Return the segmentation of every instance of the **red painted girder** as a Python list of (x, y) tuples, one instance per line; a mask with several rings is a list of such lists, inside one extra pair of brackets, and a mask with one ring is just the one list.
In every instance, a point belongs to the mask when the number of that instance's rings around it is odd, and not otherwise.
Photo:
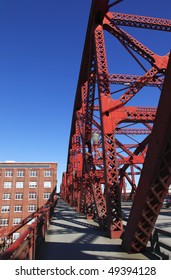
[(93, 194), (92, 185), (90, 183), (89, 179), (90, 177), (88, 173), (84, 173), (85, 175), (85, 203), (86, 201), (85, 205), (86, 207), (85, 212), (87, 219), (93, 219), (94, 215), (94, 198)]
[(154, 67), (152, 67), (145, 75), (141, 77), (132, 85), (130, 87), (118, 100), (118, 106), (122, 106), (132, 99), (144, 86), (146, 82), (147, 84), (151, 79), (151, 78), (155, 77), (155, 76), (158, 72), (158, 70)]
[(117, 158), (118, 165), (119, 164), (140, 164), (144, 163), (144, 154), (141, 153), (140, 155), (136, 155), (127, 148), (126, 145), (122, 144), (121, 142), (116, 139), (116, 143), (118, 147), (122, 149), (122, 151), (123, 151), (129, 156), (127, 157), (122, 155), (118, 153), (117, 154), (117, 155), (122, 158), (121, 159)]
[(115, 140), (113, 135), (113, 131), (105, 133), (106, 129), (108, 125), (109, 118), (105, 122), (104, 115), (104, 106), (103, 97), (110, 97), (110, 89), (108, 75), (108, 71), (105, 48), (104, 39), (103, 29), (101, 25), (99, 25), (95, 28), (94, 33), (95, 46), (96, 52), (97, 70), (98, 92), (100, 108), (100, 114), (102, 143), (104, 166), (105, 193), (107, 214), (107, 225), (109, 234), (111, 238), (119, 238), (123, 232), (122, 215), (121, 210), (120, 193), (120, 189), (118, 183), (118, 165), (117, 167)]
[(78, 202), (78, 211), (82, 213), (87, 214), (85, 213), (86, 207), (86, 185), (85, 174), (84, 172), (82, 173), (83, 175), (80, 179), (79, 184), (80, 182), (80, 190)]
[(142, 129), (138, 128), (132, 129), (128, 129), (116, 128), (115, 134), (119, 134), (132, 135), (144, 135), (148, 134), (147, 135), (151, 133), (151, 130), (149, 129)]
[(122, 95), (118, 101), (118, 106), (121, 106), (125, 104), (133, 97), (143, 88), (145, 84), (148, 84), (150, 80), (154, 78), (155, 80), (155, 77), (158, 72), (165, 71), (168, 61), (168, 55), (166, 55), (162, 57), (155, 54), (152, 51), (126, 32), (122, 30), (113, 24), (111, 22), (109, 18), (105, 18), (104, 21), (104, 28), (117, 38), (121, 43), (131, 48), (140, 55), (151, 63), (152, 67), (144, 76), (139, 77), (135, 83), (131, 85), (129, 89)]
[(102, 22), (105, 15), (108, 12), (109, 8), (108, 3), (109, 5), (109, 0), (105, 0), (101, 1), (97, 0), (92, 0), (92, 3), (89, 17), (88, 24), (85, 41), (81, 64), (78, 81), (76, 95), (74, 107), (74, 111), (75, 110), (79, 109), (82, 105), (80, 90), (81, 85), (85, 83), (88, 79), (90, 62), (90, 53), (92, 49), (92, 36), (95, 26)]
[[(138, 155), (142, 153), (146, 152), (148, 144), (149, 144), (149, 140), (150, 136), (148, 135), (143, 141), (136, 146), (136, 148), (133, 153), (134, 155)], [(120, 172), (120, 176), (124, 176), (124, 174), (126, 170), (129, 166), (129, 164), (126, 164), (120, 169), (119, 174)], [(125, 145), (126, 146), (129, 144)], [(139, 170), (141, 170), (140, 168)]]
[[(132, 135), (144, 135), (148, 134), (147, 135), (151, 133), (151, 129), (134, 128), (130, 129), (126, 128), (121, 128), (117, 127), (115, 131), (115, 134), (119, 134)], [(92, 129), (92, 133), (94, 132), (98, 132), (96, 133), (100, 134), (100, 130), (98, 129)], [(94, 120), (93, 123), (94, 125)]]
[[(124, 176), (130, 184), (132, 186), (132, 188), (135, 191), (136, 190), (136, 184), (135, 184), (135, 181), (133, 180), (128, 176), (128, 173), (125, 173)], [(132, 173), (130, 175), (133, 175)], [(132, 167), (132, 166), (131, 166)], [(134, 175), (135, 175), (135, 174)]]
[[(100, 173), (95, 171), (97, 170), (92, 170), (94, 171), (90, 171), (90, 185), (91, 185), (94, 198), (94, 203), (95, 203), (98, 220), (99, 225), (103, 230), (107, 230), (107, 219), (106, 202), (104, 196), (102, 192), (101, 183), (104, 182), (104, 179), (101, 180), (101, 174), (98, 174)], [(104, 177), (104, 173), (103, 171), (103, 175)]]
[(87, 93), (86, 97), (83, 101), (83, 106), (87, 107), (85, 109), (84, 119), (85, 119), (84, 137), (85, 141), (87, 140), (87, 141), (91, 139), (92, 122), (93, 116), (94, 97), (95, 93), (96, 70), (96, 66), (94, 52), (92, 52), (91, 57), (90, 68), (88, 77), (87, 88)]
[[(130, 149), (139, 147), (140, 144), (124, 144), (125, 147)], [(101, 139), (98, 144), (98, 147), (101, 148), (102, 146), (102, 144)], [(119, 147), (116, 143), (116, 148), (120, 148)]]
[(134, 155), (131, 157), (124, 157), (121, 159), (117, 159), (118, 165), (129, 164), (129, 165), (136, 164), (143, 164), (144, 162), (144, 156), (142, 155), (137, 155), (139, 156)]
[[(138, 146), (142, 144), (140, 143), (138, 144), (124, 144), (124, 148), (125, 147), (128, 149), (134, 149), (140, 147)], [(102, 148), (102, 144), (101, 140), (99, 140), (98, 147), (98, 148)], [(116, 143), (116, 148), (121, 148), (117, 145)], [(96, 132), (98, 132), (97, 130)]]
[(155, 118), (156, 114), (156, 108), (137, 107), (125, 106), (121, 106), (120, 102), (117, 101), (119, 100), (113, 100), (111, 97), (102, 95), (104, 96), (101, 97), (101, 102), (103, 106), (102, 110), (104, 125), (105, 123), (104, 133), (109, 133), (114, 132), (118, 124), (122, 122), (149, 122), (153, 122)]
[[(139, 145), (137, 144), (124, 144), (126, 148), (131, 148), (129, 149), (134, 148), (135, 148)], [(117, 148), (118, 148), (117, 144), (116, 147)]]
[[(133, 50), (145, 59), (151, 63), (151, 65), (155, 66), (156, 69), (161, 70), (165, 69), (167, 68), (168, 58), (168, 54), (164, 56), (160, 56), (155, 54), (155, 53), (145, 46), (140, 42), (128, 33), (114, 24), (112, 21), (112, 14), (110, 13), (108, 13), (104, 19), (103, 22), (103, 28), (106, 30), (118, 39), (122, 44), (127, 46)], [(158, 70), (155, 74), (153, 69), (153, 77), (151, 74), (148, 80), (150, 80), (150, 78), (154, 77)]]
[[(124, 84), (125, 86), (129, 86), (134, 83), (140, 80), (140, 76), (135, 75), (121, 74), (109, 74), (109, 80), (111, 84)], [(153, 79), (148, 81), (148, 83), (147, 84), (144, 80), (144, 86), (153, 86), (151, 87), (161, 86), (163, 83), (163, 78), (153, 78)], [(143, 81), (142, 82), (143, 84)]]
[[(125, 14), (121, 13), (111, 12), (112, 16), (110, 16), (110, 18), (112, 17), (112, 21), (117, 25), (133, 27), (143, 28), (155, 30), (163, 31), (167, 32), (165, 31), (171, 32), (171, 20), (167, 19), (158, 18), (143, 16), (136, 15), (130, 14)], [(109, 12), (108, 13), (109, 15)]]
[(72, 118), (71, 131), (70, 133), (69, 148), (70, 146), (72, 134), (76, 133), (75, 132), (75, 120), (76, 112), (81, 109), (83, 104), (82, 101), (82, 94), (81, 89), (82, 91), (82, 85), (84, 85), (88, 80), (89, 76), (89, 72), (91, 60), (92, 57), (90, 55), (93, 47), (92, 42), (92, 35), (94, 31), (95, 26), (101, 22), (108, 11), (109, 10), (108, 3), (109, 5), (109, 0), (105, 0), (101, 1), (97, 0), (92, 0), (92, 3), (89, 18), (84, 47), (80, 69), (78, 81), (77, 85), (76, 94), (74, 105), (74, 108)]
[[(93, 158), (91, 154), (87, 154), (85, 161), (86, 178), (85, 178), (87, 183), (86, 190), (86, 203), (87, 213), (86, 213), (89, 219), (89, 216), (93, 217), (95, 215), (95, 211), (94, 207), (95, 205), (99, 224), (104, 230), (107, 229), (107, 223), (106, 219), (107, 219), (106, 209), (106, 205), (104, 197), (102, 192), (100, 180), (99, 173), (97, 173), (94, 167), (94, 165)], [(89, 194), (92, 193), (92, 195), (91, 200), (87, 200), (89, 199)]]
[(133, 153), (122, 143), (118, 140), (117, 139), (115, 140), (116, 142), (117, 147), (122, 149), (122, 151), (123, 151), (128, 155), (131, 157), (132, 155), (133, 157)]
[[(109, 116), (110, 114), (112, 126), (113, 131), (116, 127), (116, 125), (124, 121), (125, 122), (153, 122), (155, 118), (156, 112), (156, 108), (148, 107), (125, 106), (117, 105), (120, 104), (120, 100), (113, 100), (111, 97), (105, 96), (102, 97), (103, 109), (103, 114), (107, 116), (103, 118), (105, 118), (108, 122)], [(98, 111), (99, 110), (99, 106), (93, 106), (94, 110)], [(119, 130), (119, 128), (116, 129)]]
[(132, 208), (130, 214), (122, 244), (125, 249), (129, 252), (139, 252), (144, 250), (149, 240), (162, 206), (164, 198), (171, 182), (171, 105), (169, 96), (171, 92), (171, 59), (168, 65), (168, 67), (158, 107), (156, 118), (152, 132), (150, 136), (149, 146), (148, 149), (142, 172)]
[[(82, 91), (82, 107), (84, 108), (82, 111), (82, 116), (81, 120), (82, 124), (82, 136), (81, 134), (82, 141), (83, 163), (83, 168), (84, 172), (83, 176), (85, 181), (84, 187), (86, 188), (86, 192), (84, 192), (85, 197), (86, 195), (85, 202), (86, 202), (85, 209), (87, 209), (87, 217), (89, 218), (94, 216), (94, 211), (93, 207), (94, 203), (94, 197), (96, 197), (96, 193), (94, 189), (90, 172), (91, 168), (88, 163), (88, 158), (86, 154), (86, 150), (88, 147), (88, 153), (92, 154), (91, 153), (91, 139), (93, 112), (94, 100), (95, 88), (96, 70), (96, 66), (94, 52), (92, 51), (89, 55), (88, 62), (89, 60), (89, 69), (87, 78), (89, 79), (87, 81), (82, 88), (84, 88)], [(97, 211), (97, 213), (99, 209), (98, 207)], [(80, 195), (82, 195), (81, 192)], [(97, 187), (96, 190), (97, 192)]]
[[(78, 187), (76, 187), (75, 176), (83, 176), (82, 175), (83, 164), (82, 143), (80, 142), (83, 137), (85, 131), (84, 129), (84, 125), (82, 121), (82, 114), (85, 114), (86, 109), (83, 102), (81, 109), (76, 111), (74, 116), (73, 117), (74, 124), (71, 125), (75, 127), (74, 128), (70, 136), (69, 150), (68, 152), (67, 171), (66, 188), (68, 188), (65, 199), (69, 204), (74, 206), (77, 208), (75, 209), (80, 209), (80, 198), (81, 188), (80, 177), (79, 177), (77, 181)], [(81, 91), (82, 98), (83, 100), (87, 97), (88, 87), (88, 83), (86, 83), (82, 86)]]
[[(104, 118), (106, 118), (109, 122), (108, 118), (110, 114), (113, 119), (113, 123), (118, 124), (123, 121), (126, 122), (134, 121), (145, 122), (153, 122), (155, 118), (156, 112), (156, 108), (154, 107), (147, 107), (125, 106), (121, 106), (122, 104), (120, 101), (120, 99), (116, 100), (113, 99), (109, 96), (105, 96), (105, 94), (102, 98), (103, 110)], [(93, 107), (94, 111), (98, 111), (99, 110), (99, 106), (97, 105)], [(113, 124), (113, 128), (114, 130), (117, 126)]]
[[(117, 152), (116, 154), (117, 156), (117, 161), (118, 165), (129, 164), (127, 165), (136, 164), (143, 164), (144, 162), (144, 158), (143, 154), (139, 155), (134, 155), (126, 157), (119, 155), (118, 154)], [(93, 161), (94, 165), (99, 166), (103, 166), (103, 159), (94, 159)], [(119, 159), (118, 156), (119, 156), (121, 157)]]

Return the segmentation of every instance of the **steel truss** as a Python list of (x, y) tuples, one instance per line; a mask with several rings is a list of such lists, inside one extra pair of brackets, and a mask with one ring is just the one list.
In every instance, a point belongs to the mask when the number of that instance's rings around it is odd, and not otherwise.
[[(148, 29), (171, 32), (171, 20), (167, 20), (141, 16), (117, 13), (108, 10), (122, 1), (116, 1), (110, 5), (109, 0), (93, 0), (89, 20), (82, 59), (73, 113), (68, 154), (67, 170), (63, 175), (61, 187), (61, 197), (78, 211), (86, 214), (89, 219), (97, 219), (100, 227), (107, 232), (111, 238), (119, 238), (123, 235), (123, 246), (129, 252), (138, 252), (144, 249), (148, 241), (168, 189), (170, 178), (170, 150), (169, 127), (170, 102), (167, 102), (166, 94), (170, 89), (168, 78), (164, 81), (169, 58), (169, 53), (159, 56), (120, 27), (128, 27)], [(116, 74), (109, 72), (108, 62), (111, 62), (106, 43), (109, 37), (114, 43), (118, 40), (131, 57), (143, 71), (143, 75), (123, 74)], [(159, 108), (148, 106), (148, 93), (143, 97), (145, 89), (158, 91), (159, 95), (164, 84), (163, 93), (164, 99)], [(125, 234), (123, 234), (123, 227), (121, 203), (122, 199), (129, 199), (134, 201)], [(136, 96), (139, 95), (139, 104), (146, 99), (147, 106), (138, 106)], [(166, 120), (161, 120), (161, 114), (167, 110)], [(153, 99), (157, 98), (156, 92)], [(167, 72), (169, 76), (169, 68)], [(128, 188), (130, 191), (128, 196)]]

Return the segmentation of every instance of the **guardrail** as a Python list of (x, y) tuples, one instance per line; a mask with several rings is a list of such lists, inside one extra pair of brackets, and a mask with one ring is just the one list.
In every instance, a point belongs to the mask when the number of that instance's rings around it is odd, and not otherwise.
[(163, 259), (169, 259), (169, 257), (165, 251), (162, 252), (161, 250), (163, 249), (171, 253), (171, 245), (166, 242), (162, 241), (161, 238), (162, 237), (171, 237), (171, 232), (169, 232), (165, 230), (161, 229), (157, 227), (155, 227), (153, 231), (150, 239), (151, 247), (152, 252), (157, 255)]
[[(170, 238), (171, 236), (171, 232), (164, 230), (158, 227), (154, 227), (150, 238), (148, 250), (155, 255), (161, 259), (169, 259), (169, 254), (171, 259), (171, 240), (169, 244), (168, 243), (163, 241), (162, 239), (167, 237)], [(127, 216), (123, 214), (123, 220), (125, 223), (124, 227), (125, 227), (128, 220)]]
[(51, 197), (44, 206), (43, 206), (34, 213), (29, 216), (23, 220), (21, 224), (11, 229), (6, 237), (7, 240), (11, 240), (11, 236), (12, 236), (14, 232), (25, 226), (27, 226), (27, 223), (33, 220), (32, 224), (28, 226), (20, 236), (14, 243), (10, 244), (8, 244), (8, 248), (5, 248), (5, 250), (0, 256), (0, 260), (32, 260), (36, 259), (36, 256), (38, 252), (39, 247), (42, 241), (45, 237), (45, 234), (55, 207), (57, 203), (57, 197), (54, 191), (51, 195)]
[[(57, 203), (57, 198), (53, 192), (51, 199), (43, 206), (34, 213), (24, 219), (21, 224), (11, 230), (8, 234), (7, 238), (11, 238), (12, 234), (24, 226), (29, 222), (34, 219), (33, 223), (29, 226), (27, 228), (16, 241), (7, 248), (0, 256), (0, 260), (8, 260), (6, 259), (15, 260), (32, 260), (36, 259), (36, 255), (38, 254), (39, 247), (44, 239), (50, 220), (50, 219), (53, 214), (54, 209)], [(156, 255), (163, 259), (169, 259), (168, 255), (164, 252), (161, 251), (161, 249), (164, 249), (171, 253), (171, 245), (166, 242), (161, 241), (159, 237), (171, 237), (171, 232), (155, 227), (151, 235), (150, 242), (150, 251)], [(127, 223), (127, 218), (125, 217), (122, 219)]]

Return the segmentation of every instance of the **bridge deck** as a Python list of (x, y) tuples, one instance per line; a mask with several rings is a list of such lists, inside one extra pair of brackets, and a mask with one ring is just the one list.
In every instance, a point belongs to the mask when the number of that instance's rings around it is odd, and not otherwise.
[(109, 239), (98, 227), (95, 221), (87, 220), (84, 215), (76, 212), (63, 201), (60, 198), (57, 205), (46, 235), (45, 240), (40, 249), (37, 259), (44, 260), (110, 260), (118, 259), (119, 260), (131, 260), (131, 259), (142, 260), (155, 259), (151, 254), (139, 254), (141, 253), (133, 254), (128, 254), (124, 252), (121, 246), (121, 239), (113, 240)]

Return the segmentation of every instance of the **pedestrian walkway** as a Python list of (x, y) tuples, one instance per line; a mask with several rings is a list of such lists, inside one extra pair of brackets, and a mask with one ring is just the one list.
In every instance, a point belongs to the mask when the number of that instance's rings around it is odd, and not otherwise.
[(39, 251), (38, 259), (43, 260), (123, 260), (132, 260), (147, 260), (155, 257), (149, 254), (128, 254), (121, 248), (121, 239), (110, 239), (99, 229), (98, 224), (94, 221), (86, 219), (85, 215), (78, 213), (75, 211), (63, 201), (59, 199), (58, 203), (46, 234), (45, 241), (42, 245)]

